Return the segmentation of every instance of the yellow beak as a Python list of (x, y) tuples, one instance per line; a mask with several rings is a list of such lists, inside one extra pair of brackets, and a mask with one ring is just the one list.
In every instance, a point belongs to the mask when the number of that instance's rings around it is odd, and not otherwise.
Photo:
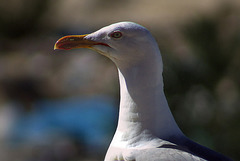
[(65, 36), (61, 38), (56, 42), (54, 46), (54, 50), (56, 49), (71, 50), (69, 49), (80, 48), (92, 48), (93, 45), (102, 45), (109, 46), (106, 44), (102, 43), (90, 40), (89, 40), (85, 38), (88, 34), (84, 35), (73, 35)]

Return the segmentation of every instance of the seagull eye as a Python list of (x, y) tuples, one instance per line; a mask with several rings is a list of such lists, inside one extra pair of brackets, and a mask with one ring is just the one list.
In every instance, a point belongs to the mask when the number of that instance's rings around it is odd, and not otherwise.
[(122, 37), (122, 33), (118, 31), (114, 31), (116, 32), (113, 32), (110, 36), (114, 38), (121, 38)]

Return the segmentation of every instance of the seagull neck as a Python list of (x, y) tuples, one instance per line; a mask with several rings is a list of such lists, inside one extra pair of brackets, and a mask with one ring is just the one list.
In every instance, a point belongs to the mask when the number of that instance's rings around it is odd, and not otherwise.
[(182, 134), (176, 123), (171, 113), (166, 100), (163, 90), (163, 86), (162, 69), (161, 64), (157, 62), (162, 62), (158, 60), (154, 63), (152, 60), (150, 63), (145, 60), (146, 63), (141, 63), (130, 68), (118, 69), (120, 85), (120, 105), (119, 118), (117, 130), (117, 134), (119, 132), (129, 139), (133, 139), (142, 135), (146, 136), (147, 135), (152, 138), (153, 136), (164, 139), (167, 139), (173, 135), (178, 134)]

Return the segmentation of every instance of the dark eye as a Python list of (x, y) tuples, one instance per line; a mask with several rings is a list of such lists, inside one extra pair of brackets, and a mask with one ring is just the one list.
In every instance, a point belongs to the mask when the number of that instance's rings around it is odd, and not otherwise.
[(120, 31), (116, 31), (112, 33), (111, 36), (111, 37), (116, 38), (121, 38), (122, 37), (122, 33)]

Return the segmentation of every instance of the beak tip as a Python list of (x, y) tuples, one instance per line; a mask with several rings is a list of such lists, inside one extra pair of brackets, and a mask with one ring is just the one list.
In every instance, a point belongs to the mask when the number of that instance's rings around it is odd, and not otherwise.
[(62, 38), (61, 38), (57, 40), (54, 45), (54, 50), (61, 49), (62, 49), (61, 46), (61, 42)]
[(57, 50), (58, 49), (55, 43), (54, 48), (54, 50)]
[(65, 48), (61, 48), (59, 42), (60, 41), (57, 41), (54, 46), (54, 50), (63, 49)]

